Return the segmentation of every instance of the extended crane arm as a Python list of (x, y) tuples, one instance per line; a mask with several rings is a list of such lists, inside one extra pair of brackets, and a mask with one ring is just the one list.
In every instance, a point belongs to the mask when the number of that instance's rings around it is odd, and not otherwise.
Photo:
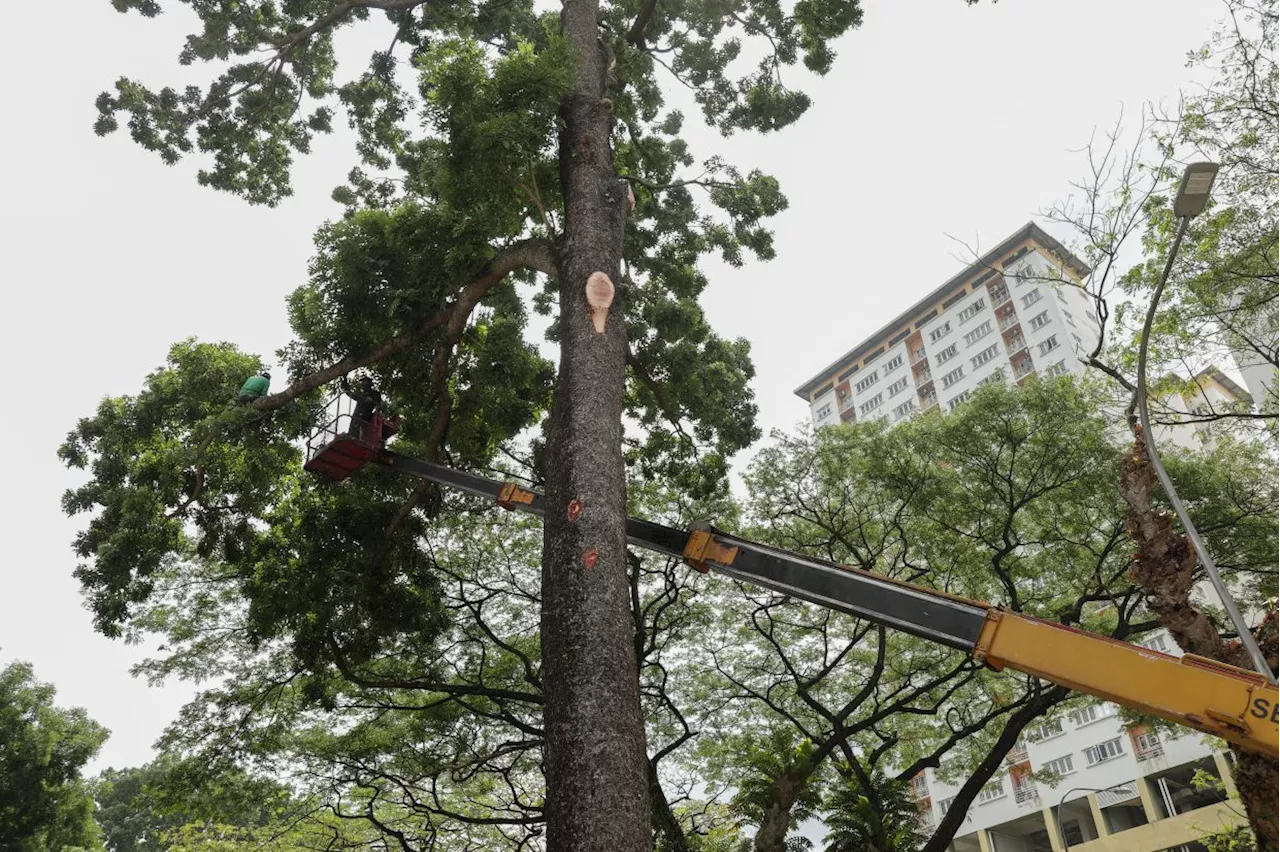
[[(1276, 684), (1263, 675), (1192, 655), (1179, 658), (1070, 627), (848, 567), (761, 545), (710, 528), (683, 530), (628, 517), (627, 538), (637, 546), (682, 559), (700, 571), (712, 571), (881, 624), (965, 652), (994, 669), (1009, 668), (1223, 738), (1246, 749), (1276, 758), (1280, 753), (1280, 705)], [(545, 499), (534, 491), (385, 451), (377, 461), (405, 473), (487, 498), (507, 508), (544, 515)]]

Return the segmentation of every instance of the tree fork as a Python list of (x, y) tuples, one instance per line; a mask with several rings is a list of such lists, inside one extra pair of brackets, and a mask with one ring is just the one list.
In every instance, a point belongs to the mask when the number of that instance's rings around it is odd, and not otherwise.
[(541, 629), (543, 661), (547, 843), (551, 852), (642, 852), (652, 846), (646, 748), (631, 617), (625, 530), (626, 489), (622, 451), (622, 413), (627, 341), (621, 306), (615, 303), (601, 333), (593, 326), (586, 285), (593, 272), (619, 281), (628, 190), (614, 172), (610, 142), (611, 113), (602, 107), (607, 70), (599, 42), (597, 0), (566, 0), (561, 15), (562, 29), (577, 62), (575, 83), (563, 107), (559, 154), (565, 218), (559, 261), (561, 357), (547, 447)]

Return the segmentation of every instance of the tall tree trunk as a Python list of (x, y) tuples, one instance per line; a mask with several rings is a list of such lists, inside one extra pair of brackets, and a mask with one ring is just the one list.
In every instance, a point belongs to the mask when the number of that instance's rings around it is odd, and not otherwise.
[(765, 809), (753, 843), (754, 852), (785, 852), (786, 840), (792, 821), (791, 811), (815, 767), (811, 762), (781, 774), (775, 780), (771, 800)]
[[(1175, 530), (1170, 515), (1153, 507), (1150, 494), (1157, 480), (1139, 428), (1132, 449), (1122, 462), (1119, 493), (1128, 505), (1125, 521), (1126, 529), (1138, 546), (1130, 574), (1144, 592), (1148, 606), (1184, 651), (1251, 670), (1252, 663), (1239, 641), (1224, 642), (1214, 623), (1189, 598), (1195, 584), (1197, 557), (1186, 535)], [(1276, 806), (1278, 787), (1277, 767), (1274, 759), (1235, 749), (1238, 760), (1234, 779), (1260, 852), (1280, 852)], [(1273, 673), (1277, 667), (1276, 617), (1272, 613), (1255, 636)]]
[(546, 458), (547, 506), (544, 534), (541, 633), (545, 702), (547, 844), (551, 852), (642, 852), (652, 846), (645, 738), (631, 623), (625, 529), (626, 491), (621, 447), (626, 338), (621, 305), (615, 303), (602, 334), (594, 328), (585, 295), (587, 278), (598, 271), (618, 281), (628, 193), (613, 171), (608, 104), (603, 103), (607, 66), (598, 36), (598, 0), (565, 0), (561, 26), (574, 51), (577, 64), (575, 88), (563, 107), (559, 157), (565, 209), (564, 235), (560, 248), (560, 365)]

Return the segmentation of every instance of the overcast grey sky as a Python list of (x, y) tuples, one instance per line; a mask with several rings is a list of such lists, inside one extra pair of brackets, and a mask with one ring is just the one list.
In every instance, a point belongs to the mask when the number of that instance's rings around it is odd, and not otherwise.
[[(1, 227), (4, 332), (0, 339), (12, 407), (1, 423), (0, 665), (24, 658), (57, 687), (61, 704), (82, 706), (114, 732), (94, 767), (132, 765), (150, 759), (152, 743), (192, 691), (186, 684), (150, 689), (127, 672), (152, 647), (130, 648), (94, 634), (79, 595), (69, 543), (78, 526), (60, 513), (59, 495), (81, 479), (61, 467), (54, 453), (63, 435), (105, 395), (134, 393), (176, 339), (229, 340), (268, 357), (289, 339), (283, 297), (304, 279), (314, 227), (339, 213), (328, 195), (354, 161), (346, 135), (323, 140), (295, 172), (296, 196), (274, 211), (196, 186), (193, 162), (168, 169), (121, 133), (102, 141), (92, 134), (93, 98), (122, 74), (158, 84), (204, 79), (200, 69), (178, 72), (176, 57), (189, 18), (181, 11), (153, 21), (115, 13), (107, 0), (94, 0), (54, 14), (45, 4), (14, 4), (0, 29), (0, 100), (7, 114), (0, 146), (6, 188)], [(960, 0), (864, 0), (864, 25), (842, 40), (834, 72), (807, 86), (816, 104), (797, 126), (772, 136), (719, 140), (692, 132), (693, 151), (776, 174), (791, 202), (790, 210), (776, 220), (778, 260), (737, 270), (716, 268), (704, 304), (720, 333), (750, 339), (757, 369), (755, 387), (763, 429), (792, 426), (807, 414), (790, 390), (961, 268), (950, 234), (990, 247), (1066, 193), (1085, 165), (1078, 152), (1095, 126), (1110, 126), (1122, 108), (1135, 119), (1144, 100), (1171, 101), (1191, 82), (1184, 55), (1203, 42), (1222, 8), (1215, 0), (1008, 0), (969, 7)], [(373, 48), (348, 44), (357, 66)]]

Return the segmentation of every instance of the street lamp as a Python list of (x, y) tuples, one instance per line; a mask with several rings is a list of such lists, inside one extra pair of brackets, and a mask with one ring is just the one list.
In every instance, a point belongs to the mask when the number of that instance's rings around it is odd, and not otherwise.
[(1159, 301), (1191, 218), (1203, 211), (1219, 167), (1216, 163), (1193, 163), (1185, 169), (1174, 203), (1174, 213), (1181, 221), (1160, 279), (1153, 293), (1140, 339), (1137, 384), (1138, 412), (1148, 455), (1158, 478), (1193, 546), (1195, 551), (1236, 630), (1256, 669), (1274, 683), (1275, 678), (1263, 654), (1221, 578), (1216, 566), (1177, 494), (1159, 457), (1149, 422), (1146, 383), (1146, 363), (1150, 331)]
[[(1120, 789), (1128, 790), (1128, 783), (1123, 783), (1104, 788), (1077, 787), (1069, 789), (1061, 796), (1058, 804), (1053, 810), (1056, 830), (1064, 852), (1069, 848), (1066, 839), (1060, 816), (1062, 807), (1067, 796), (1074, 792), (1103, 792)], [(1141, 779), (1135, 779), (1134, 784), (1141, 783)], [(1135, 785), (1134, 792), (1138, 790)]]

